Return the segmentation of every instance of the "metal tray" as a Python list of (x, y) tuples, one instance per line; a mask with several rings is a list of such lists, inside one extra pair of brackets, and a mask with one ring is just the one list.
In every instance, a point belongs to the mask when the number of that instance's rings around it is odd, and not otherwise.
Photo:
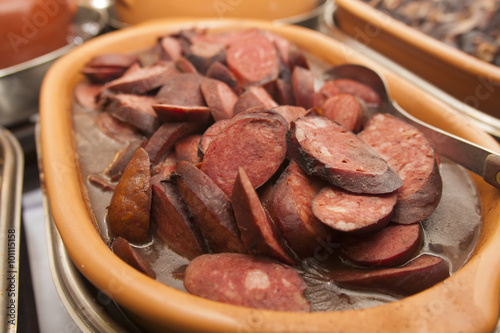
[(476, 125), (499, 140), (500, 138), (500, 119), (492, 116), (476, 108), (474, 108), (463, 102), (424, 78), (416, 74), (415, 72), (376, 50), (371, 48), (371, 44), (368, 45), (348, 34), (340, 28), (335, 18), (338, 7), (336, 3), (329, 3), (325, 9), (321, 23), (318, 30), (338, 40), (375, 61), (382, 66), (390, 70), (405, 79), (411, 82), (428, 93), (441, 100), (461, 113), (472, 120)]
[(20, 270), (19, 264), (20, 256), (21, 224), (21, 204), (24, 166), (24, 156), (21, 148), (16, 138), (7, 130), (0, 128), (0, 264), (1, 262), (0, 274), (1, 278), (0, 285), (2, 291), (0, 294), (0, 331), (5, 332), (16, 332), (18, 324), (18, 313)]

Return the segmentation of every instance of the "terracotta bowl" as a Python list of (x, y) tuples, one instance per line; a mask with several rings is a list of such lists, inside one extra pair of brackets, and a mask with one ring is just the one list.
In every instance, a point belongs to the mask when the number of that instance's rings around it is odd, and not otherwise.
[(466, 104), (500, 119), (500, 67), (490, 64), (431, 37), (379, 11), (359, 0), (336, 0), (335, 22), (341, 30), (367, 46), (376, 50), (392, 59)]
[(448, 106), (426, 94), (410, 83), (389, 72), (342, 44), (322, 34), (301, 27), (281, 25), (264, 21), (230, 20), (207, 21), (189, 20), (156, 21), (110, 33), (87, 42), (59, 60), (49, 71), (43, 84), (41, 95), (41, 144), (46, 187), (55, 223), (70, 256), (76, 266), (91, 283), (111, 297), (145, 328), (152, 331), (223, 332), (391, 332), (488, 332), (495, 327), (498, 317), (498, 300), (500, 281), (500, 192), (484, 182), (481, 178), (474, 176), (483, 206), (484, 223), (476, 251), (465, 266), (445, 281), (411, 297), (369, 309), (336, 312), (295, 313), (264, 311), (229, 305), (199, 298), (174, 289), (149, 278), (130, 267), (113, 254), (102, 240), (94, 226), (90, 207), (86, 204), (84, 187), (75, 155), (71, 108), (73, 86), (84, 77), (78, 71), (91, 57), (104, 52), (126, 52), (140, 50), (153, 44), (157, 36), (184, 28), (198, 26), (221, 30), (255, 27), (272, 31), (282, 35), (327, 63), (334, 65), (348, 62), (363, 64), (377, 70), (386, 77), (392, 95), (402, 107), (418, 117), (436, 126), (496, 151), (500, 151), (498, 143)]

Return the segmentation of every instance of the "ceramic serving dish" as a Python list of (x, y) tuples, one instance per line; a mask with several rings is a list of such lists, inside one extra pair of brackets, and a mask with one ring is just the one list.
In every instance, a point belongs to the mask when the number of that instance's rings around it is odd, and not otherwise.
[(336, 0), (335, 22), (340, 29), (357, 40), (394, 60), (466, 104), (495, 117), (500, 118), (500, 68), (470, 55), (429, 36), (375, 9), (369, 5), (359, 0)]
[(188, 6), (181, 2), (175, 1), (159, 1), (117, 0), (114, 4), (114, 10), (119, 21), (125, 24), (135, 24), (143, 22), (150, 19), (184, 17), (211, 18), (257, 18), (269, 20), (273, 20), (282, 19), (291, 22), (303, 21), (306, 17), (318, 14), (318, 9), (321, 10), (325, 2), (324, 0), (303, 0), (297, 1), (275, 0), (256, 0), (252, 1), (230, 0), (213, 1), (196, 0), (192, 0)]
[(411, 297), (368, 309), (333, 312), (295, 313), (264, 311), (229, 305), (202, 299), (164, 285), (134, 270), (115, 256), (101, 238), (93, 220), (92, 207), (88, 206), (75, 150), (73, 122), (71, 110), (73, 86), (83, 78), (79, 70), (95, 55), (107, 52), (128, 52), (141, 50), (152, 45), (158, 36), (185, 28), (204, 27), (220, 31), (255, 27), (278, 33), (327, 63), (333, 65), (349, 62), (366, 65), (386, 76), (391, 94), (403, 108), (427, 122), (495, 151), (500, 151), (500, 146), (491, 136), (480, 130), (453, 109), (344, 45), (324, 35), (305, 28), (255, 20), (223, 20), (211, 21), (189, 20), (165, 20), (150, 22), (110, 33), (87, 42), (59, 60), (49, 71), (42, 86), (40, 110), (42, 165), (50, 207), (55, 223), (70, 257), (75, 265), (90, 282), (117, 302), (144, 328), (151, 331), (220, 332), (404, 332), (488, 332), (494, 328), (498, 318), (498, 299), (500, 283), (500, 204), (500, 192), (484, 182), (481, 178), (474, 176), (483, 209), (484, 225), (475, 251), (467, 264), (444, 282)]

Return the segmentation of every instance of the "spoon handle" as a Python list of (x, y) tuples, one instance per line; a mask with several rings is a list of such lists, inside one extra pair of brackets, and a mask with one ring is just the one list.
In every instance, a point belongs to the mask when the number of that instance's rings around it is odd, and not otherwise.
[(421, 121), (405, 111), (395, 103), (391, 103), (394, 109), (392, 114), (399, 117), (404, 120), (410, 122), (422, 132), (432, 144), (435, 151), (439, 154), (447, 157), (471, 171), (479, 175), (488, 183), (499, 189), (500, 189), (500, 155), (476, 144), (444, 131)]

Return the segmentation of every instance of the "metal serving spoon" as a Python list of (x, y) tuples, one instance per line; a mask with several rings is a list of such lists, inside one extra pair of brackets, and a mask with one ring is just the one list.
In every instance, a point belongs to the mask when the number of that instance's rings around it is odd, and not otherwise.
[(368, 85), (377, 91), (381, 98), (383, 103), (383, 107), (381, 112), (386, 112), (415, 126), (423, 133), (432, 144), (434, 149), (437, 153), (450, 159), (482, 177), (488, 183), (499, 189), (500, 189), (500, 154), (494, 152), (471, 142), (444, 131), (428, 124), (416, 118), (405, 111), (395, 102), (390, 97), (387, 90), (385, 82), (381, 76), (374, 71), (364, 66), (351, 64), (337, 66), (329, 70), (324, 73), (324, 79), (328, 80), (344, 78), (351, 79)]

